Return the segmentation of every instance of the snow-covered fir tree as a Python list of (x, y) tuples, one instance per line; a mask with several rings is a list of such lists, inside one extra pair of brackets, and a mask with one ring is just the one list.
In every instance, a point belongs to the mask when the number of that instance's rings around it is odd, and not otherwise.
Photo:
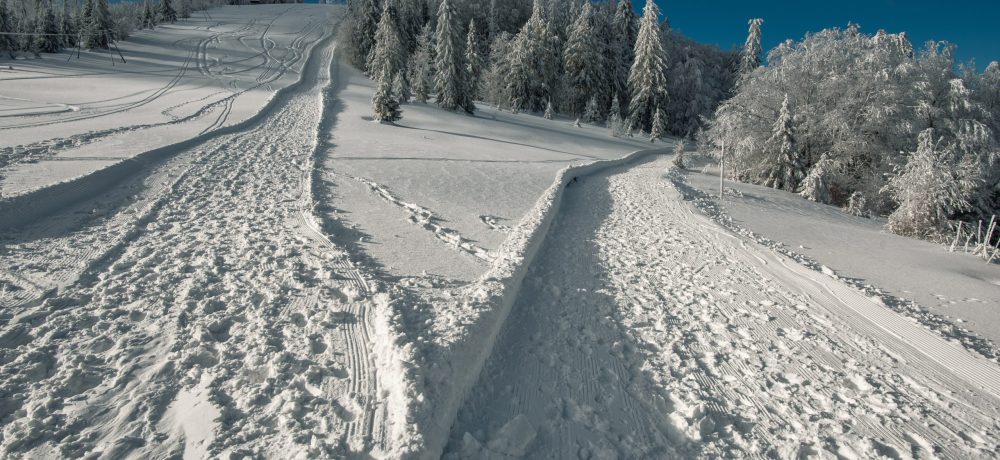
[(781, 106), (778, 118), (775, 122), (772, 135), (767, 144), (767, 148), (777, 153), (777, 162), (772, 166), (768, 176), (764, 183), (765, 186), (781, 189), (791, 192), (795, 191), (799, 183), (804, 177), (804, 169), (796, 144), (794, 129), (794, 120), (787, 94)]
[(573, 114), (577, 116), (582, 115), (587, 107), (588, 102), (595, 99), (599, 90), (606, 84), (602, 77), (602, 73), (606, 66), (602, 52), (603, 44), (599, 43), (594, 28), (594, 16), (589, 2), (584, 5), (580, 14), (571, 26), (564, 54), (565, 80), (569, 86), (571, 100), (569, 106)]
[(604, 119), (600, 106), (597, 100), (597, 96), (592, 96), (587, 104), (583, 114), (583, 120), (589, 123), (601, 123)]
[(33, 48), (34, 54), (43, 53), (51, 53), (56, 52), (61, 48), (60, 43), (58, 26), (56, 21), (56, 17), (50, 3), (41, 0), (36, 1), (36, 13), (38, 17), (36, 22), (35, 37)]
[(745, 75), (757, 69), (761, 64), (762, 45), (761, 44), (762, 37), (761, 32), (761, 26), (764, 20), (759, 18), (749, 19), (749, 27), (747, 39), (742, 49), (741, 53), (740, 70), (739, 68), (740, 75)]
[(187, 19), (191, 17), (191, 0), (179, 0), (179, 3), (177, 11), (178, 17), (183, 19)]
[(86, 29), (83, 31), (84, 35), (84, 46), (89, 49), (106, 48), (109, 46), (113, 25), (108, 8), (107, 0), (87, 0), (91, 5), (90, 15), (86, 17)]
[(657, 106), (655, 110), (650, 131), (650, 142), (654, 142), (658, 139), (660, 139), (665, 136), (666, 132), (665, 120), (666, 116), (662, 108)]
[(4, 0), (0, 0), (0, 51), (8, 54), (13, 59), (16, 55), (16, 43), (12, 35), (7, 35), (13, 32), (13, 20), (11, 11), (8, 8), (7, 2)]
[(802, 188), (800, 195), (809, 200), (820, 203), (828, 204), (832, 202), (831, 187), (831, 178), (833, 173), (834, 164), (828, 153), (824, 153), (819, 161), (810, 169), (808, 174), (802, 184)]
[(544, 119), (552, 120), (554, 117), (554, 108), (550, 100), (549, 102), (547, 102), (545, 111), (543, 115)]
[(613, 74), (613, 92), (619, 100), (620, 111), (618, 115), (622, 118), (628, 117), (629, 109), (630, 89), (628, 84), (630, 71), (634, 58), (635, 43), (638, 35), (638, 23), (631, 0), (621, 0), (618, 4), (613, 22), (613, 35), (615, 40), (611, 45), (615, 56)]
[(399, 102), (393, 94), (391, 86), (391, 77), (383, 73), (376, 78), (376, 90), (373, 96), (372, 100), (373, 120), (381, 122), (390, 122), (395, 121), (401, 118), (401, 114), (399, 106)]
[(156, 27), (157, 21), (157, 15), (154, 13), (153, 8), (149, 1), (147, 0), (144, 4), (143, 10), (140, 22), (142, 29), (152, 29)]
[(470, 97), (475, 98), (479, 93), (480, 84), (483, 71), (484, 63), (479, 51), (478, 34), (474, 20), (470, 20), (466, 39), (465, 56), (468, 93), (470, 93)]
[(462, 43), (457, 15), (452, 6), (452, 0), (442, 0), (438, 10), (436, 38), (435, 83), (435, 91), (437, 95), (437, 103), (442, 107), (449, 110), (455, 110), (460, 109), (472, 114), (475, 108), (467, 83), (466, 67), (461, 47)]
[(161, 0), (161, 2), (157, 12), (158, 16), (159, 22), (165, 22), (174, 23), (177, 19), (177, 13), (172, 4), (172, 0)]
[(392, 94), (400, 104), (404, 104), (408, 102), (411, 96), (408, 86), (405, 81), (404, 72), (399, 71), (394, 74), (392, 86)]
[(78, 33), (77, 22), (70, 9), (70, 3), (64, 0), (62, 11), (59, 17), (59, 31), (61, 35), (61, 47), (72, 47), (76, 46)]
[(386, 2), (375, 33), (375, 44), (370, 53), (367, 60), (367, 67), (370, 77), (374, 80), (384, 77), (391, 83), (397, 74), (405, 68), (405, 51), (401, 43), (394, 15), (391, 10), (389, 2)]
[(667, 103), (666, 80), (667, 65), (658, 22), (659, 10), (653, 0), (648, 0), (644, 10), (635, 47), (635, 60), (631, 68), (629, 78), (629, 85), (631, 93), (630, 106), (630, 118), (635, 128), (647, 131), (652, 130), (653, 122), (657, 108)]
[(510, 52), (509, 65), (508, 91), (514, 108), (541, 111), (554, 94), (554, 89), (557, 78), (558, 59), (559, 53), (545, 20), (540, 0), (535, 0), (533, 4), (532, 15), (517, 34)]
[(379, 0), (348, 0), (348, 16), (350, 27), (350, 39), (351, 49), (349, 55), (353, 64), (362, 70), (367, 71), (367, 60), (375, 43), (375, 35), (380, 18), (382, 8)]
[(417, 47), (409, 62), (409, 79), (412, 86), (412, 91), (417, 101), (422, 102), (426, 102), (434, 87), (434, 74), (432, 65), (434, 48), (433, 41), (433, 33), (429, 23), (424, 25), (418, 37), (418, 42)]

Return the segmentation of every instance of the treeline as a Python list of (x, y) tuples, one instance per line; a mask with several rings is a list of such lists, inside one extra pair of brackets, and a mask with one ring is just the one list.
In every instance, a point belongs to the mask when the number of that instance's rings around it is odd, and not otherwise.
[(722, 104), (701, 141), (706, 150), (721, 153), (724, 144), (728, 171), (736, 179), (797, 192), (811, 200), (840, 206), (857, 215), (888, 215), (888, 230), (899, 234), (934, 239), (950, 234), (949, 221), (986, 219), (1000, 211), (1000, 64), (992, 62), (979, 74), (973, 65), (956, 66), (952, 45), (932, 41), (916, 52), (905, 34), (864, 34), (854, 24), (845, 29), (826, 30), (777, 47), (768, 54), (768, 65), (747, 73), (738, 84), (733, 97)]
[[(583, 122), (607, 125), (616, 136), (640, 131), (655, 139), (666, 134), (692, 137), (727, 96), (738, 78), (744, 53), (696, 43), (673, 31), (652, 1), (648, 1), (640, 19), (630, 0), (595, 3), (572, 0), (349, 0), (347, 24), (340, 30), (350, 60), (377, 82), (372, 109), (377, 120), (394, 120), (400, 116), (399, 104), (415, 99), (422, 102), (432, 99), (446, 108), (473, 112), (475, 99), (509, 110), (542, 113), (547, 117), (563, 112)], [(759, 22), (754, 22), (757, 31), (756, 46), (759, 51)]]
[(151, 28), (162, 22), (173, 22), (180, 18), (189, 18), (192, 12), (226, 4), (228, 0), (156, 0), (139, 3), (119, 3), (109, 6), (108, 0), (61, 0), (0, 0), (0, 52), (14, 59), (20, 55), (38, 56), (42, 53), (54, 53), (66, 48), (100, 49), (107, 48), (113, 41), (125, 39), (135, 30)]

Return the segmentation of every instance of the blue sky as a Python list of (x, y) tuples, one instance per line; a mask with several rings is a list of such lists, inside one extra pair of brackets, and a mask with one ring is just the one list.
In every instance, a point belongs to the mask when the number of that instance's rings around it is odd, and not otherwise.
[[(864, 32), (873, 33), (881, 28), (891, 32), (907, 31), (916, 48), (922, 48), (926, 39), (945, 40), (958, 45), (957, 56), (961, 62), (974, 58), (980, 71), (992, 60), (1000, 60), (1000, 0), (956, 0), (938, 1), (916, 0), (841, 0), (834, 2), (798, 0), (777, 0), (766, 2), (723, 0), (686, 1), (680, 0), (656, 0), (662, 11), (670, 20), (672, 26), (696, 41), (716, 44), (725, 48), (742, 44), (745, 39), (748, 18), (760, 17), (765, 20), (762, 30), (765, 50), (769, 50), (787, 38), (798, 40), (807, 32), (812, 32), (831, 27), (844, 27), (850, 22), (858, 23)], [(646, 0), (633, 0), (640, 9)]]

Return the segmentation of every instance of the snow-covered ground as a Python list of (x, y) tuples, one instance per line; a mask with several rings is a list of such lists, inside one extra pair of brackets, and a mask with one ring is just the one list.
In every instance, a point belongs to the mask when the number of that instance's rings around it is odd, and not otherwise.
[(154, 148), (170, 145), (243, 121), (256, 113), (277, 91), (299, 80), (306, 53), (331, 26), (324, 6), (272, 5), (258, 7), (251, 15), (236, 6), (196, 12), (192, 18), (158, 26), (154, 31), (139, 31), (119, 46), (126, 63), (122, 63), (115, 52), (65, 52), (40, 59), (0, 60), (0, 196), (17, 195), (92, 172)]
[[(0, 117), (6, 135), (0, 148), (44, 146), (34, 158), (13, 156), (3, 185), (32, 191), (0, 199), (0, 219), (35, 211), (28, 226), (0, 222), (0, 457), (233, 458), (563, 457), (779, 456), (978, 458), (996, 456), (1000, 431), (1000, 366), (883, 304), (882, 300), (704, 216), (684, 194), (694, 190), (666, 172), (672, 142), (653, 145), (639, 139), (613, 139), (605, 129), (481, 107), (475, 116), (445, 112), (430, 104), (407, 104), (396, 126), (370, 122), (371, 82), (336, 59), (335, 27), (344, 7), (282, 5), (222, 8), (123, 43), (126, 53), (151, 56), (147, 74), (128, 84), (87, 77), (84, 81), (121, 89), (122, 111), (58, 94), (78, 84), (65, 66), (97, 66), (97, 54), (77, 60), (15, 61), (62, 82), (49, 100), (37, 86), (28, 101), (4, 102), (18, 116)], [(793, 246), (836, 270), (907, 297), (895, 275), (878, 278), (879, 264), (856, 270), (878, 253), (867, 246), (833, 257), (823, 249), (859, 237), (890, 252), (910, 247), (897, 240), (879, 244), (877, 230), (819, 207), (763, 191), (727, 208), (741, 224)], [(947, 288), (918, 291), (997, 303), (984, 283), (966, 295), (956, 278), (943, 278)], [(229, 81), (246, 90), (278, 73), (277, 79), (233, 98), (230, 116), (211, 96)], [(766, 227), (768, 215), (788, 217), (804, 239)], [(958, 256), (928, 250), (919, 257), (928, 264)], [(12, 128), (16, 120), (53, 121), (48, 127)], [(691, 173), (683, 179), (708, 191), (710, 178)], [(179, 121), (161, 112), (175, 105), (192, 117)], [(995, 269), (979, 262), (975, 273), (988, 284)], [(963, 263), (948, 259), (933, 270), (960, 271)], [(933, 276), (908, 265), (900, 276)], [(90, 159), (86, 149), (99, 149), (112, 159)], [(175, 76), (184, 84), (158, 93)]]

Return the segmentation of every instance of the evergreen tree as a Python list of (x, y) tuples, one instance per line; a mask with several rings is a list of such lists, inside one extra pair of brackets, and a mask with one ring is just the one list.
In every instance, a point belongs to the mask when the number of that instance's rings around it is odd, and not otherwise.
[(810, 170), (803, 183), (800, 195), (809, 200), (820, 203), (828, 204), (832, 202), (831, 189), (831, 176), (833, 172), (833, 162), (827, 153), (824, 153), (819, 161)]
[(602, 76), (602, 71), (605, 67), (604, 58), (602, 54), (602, 44), (598, 42), (594, 29), (594, 21), (591, 4), (587, 2), (571, 28), (564, 53), (564, 61), (565, 77), (571, 93), (570, 106), (574, 114), (578, 116), (583, 113), (589, 101), (593, 100), (604, 83)]
[(348, 11), (352, 28), (351, 36), (353, 48), (352, 63), (367, 72), (367, 60), (375, 44), (375, 35), (380, 18), (380, 10), (378, 0), (349, 0)]
[(13, 20), (11, 12), (8, 10), (6, 0), (0, 0), (0, 52), (6, 52), (12, 59), (16, 57), (16, 44), (13, 36), (5, 34), (13, 32)]
[(666, 79), (667, 65), (658, 22), (659, 10), (653, 0), (647, 0), (635, 46), (635, 60), (631, 68), (628, 82), (631, 90), (630, 109), (630, 118), (636, 128), (647, 131), (652, 129), (655, 112), (658, 107), (667, 103)]
[(111, 21), (107, 0), (91, 0), (92, 4), (92, 9), (87, 22), (86, 34), (84, 38), (85, 46), (90, 49), (103, 48), (107, 48), (110, 42), (111, 30), (113, 25)]
[(466, 73), (468, 77), (467, 85), (470, 97), (474, 98), (478, 95), (483, 67), (483, 61), (479, 53), (479, 49), (477, 33), (474, 20), (470, 20), (466, 41), (466, 51), (465, 55), (466, 65)]
[(191, 17), (191, 3), (190, 5), (191, 0), (180, 0), (178, 10), (178, 17), (180, 18), (187, 19)]
[(500, 32), (498, 19), (497, 0), (490, 0), (490, 2), (487, 20), (488, 43), (492, 46), (493, 43), (498, 36)]
[(61, 34), (62, 44), (63, 47), (74, 47), (77, 43), (77, 34), (78, 36), (77, 22), (70, 10), (70, 8), (68, 0), (63, 0), (63, 9), (59, 19), (60, 24), (59, 29)]
[(537, 111), (543, 110), (547, 102), (554, 96), (559, 50), (554, 44), (544, 19), (540, 0), (535, 0), (531, 16), (517, 35), (511, 50), (509, 75), (507, 89), (512, 102), (517, 101), (516, 108)]
[(764, 19), (756, 18), (749, 20), (749, 27), (747, 39), (741, 53), (741, 58), (739, 72), (741, 76), (746, 75), (760, 67), (762, 50), (761, 41), (761, 25)]
[(585, 110), (583, 116), (584, 121), (591, 123), (598, 123), (602, 122), (604, 118), (597, 100), (597, 96), (592, 96), (588, 102)]
[(390, 122), (395, 121), (401, 118), (401, 113), (399, 107), (399, 103), (392, 93), (390, 80), (391, 76), (381, 72), (376, 79), (376, 90), (372, 98), (373, 118), (376, 121), (383, 122), (387, 121)]
[(619, 100), (620, 108), (617, 116), (623, 118), (628, 116), (629, 98), (629, 89), (628, 82), (629, 72), (635, 59), (635, 41), (639, 34), (639, 25), (632, 7), (632, 0), (621, 0), (615, 13), (615, 17), (612, 26), (612, 35), (615, 40), (613, 45), (615, 59), (610, 63), (614, 66), (612, 78), (612, 87)]
[(767, 148), (777, 152), (777, 163), (772, 167), (764, 185), (766, 186), (793, 192), (804, 177), (803, 166), (797, 149), (794, 128), (794, 119), (789, 104), (789, 99), (786, 94), (777, 119), (772, 130), (773, 134), (767, 143)]
[(475, 108), (467, 84), (466, 68), (461, 50), (461, 44), (456, 13), (451, 5), (452, 0), (442, 0), (437, 16), (435, 77), (435, 91), (437, 95), (437, 103), (442, 107), (449, 110), (462, 109), (469, 113), (473, 112)]
[(92, 20), (94, 5), (94, 0), (84, 0), (83, 9), (77, 16), (78, 46), (85, 48), (89, 46), (91, 22)]
[(405, 67), (405, 59), (403, 47), (400, 40), (394, 16), (391, 12), (389, 2), (387, 2), (381, 15), (375, 35), (375, 44), (370, 53), (367, 60), (367, 67), (370, 77), (376, 81), (384, 76), (391, 84), (397, 73), (401, 72)]
[(50, 4), (41, 0), (36, 1), (36, 13), (38, 16), (36, 23), (33, 51), (36, 55), (39, 53), (53, 53), (59, 51), (60, 47), (59, 31), (55, 15)]
[(543, 115), (544, 119), (552, 120), (554, 116), (554, 109), (551, 100), (547, 102), (545, 111)]
[(618, 96), (616, 94), (612, 99), (612, 103), (610, 108), (608, 120), (608, 127), (612, 136), (617, 137), (623, 136), (626, 132), (625, 122), (621, 115), (622, 111), (620, 105)]
[(157, 13), (158, 13), (159, 22), (167, 22), (174, 23), (177, 19), (177, 11), (173, 8), (171, 0), (161, 0), (160, 6)]
[(409, 77), (414, 95), (419, 102), (426, 102), (433, 89), (433, 78), (434, 78), (432, 65), (433, 57), (433, 39), (432, 30), (429, 23), (424, 25), (418, 39), (417, 49), (410, 59)]
[(144, 29), (154, 29), (157, 24), (156, 16), (150, 3), (148, 0), (144, 2), (143, 10), (140, 22), (141, 27)]
[(661, 138), (666, 134), (666, 130), (665, 121), (666, 117), (662, 108), (657, 106), (655, 110), (650, 131), (650, 142), (652, 143)]
[(405, 82), (404, 73), (400, 71), (395, 73), (393, 80), (392, 91), (393, 96), (400, 104), (404, 104), (408, 102), (411, 96), (408, 86)]

